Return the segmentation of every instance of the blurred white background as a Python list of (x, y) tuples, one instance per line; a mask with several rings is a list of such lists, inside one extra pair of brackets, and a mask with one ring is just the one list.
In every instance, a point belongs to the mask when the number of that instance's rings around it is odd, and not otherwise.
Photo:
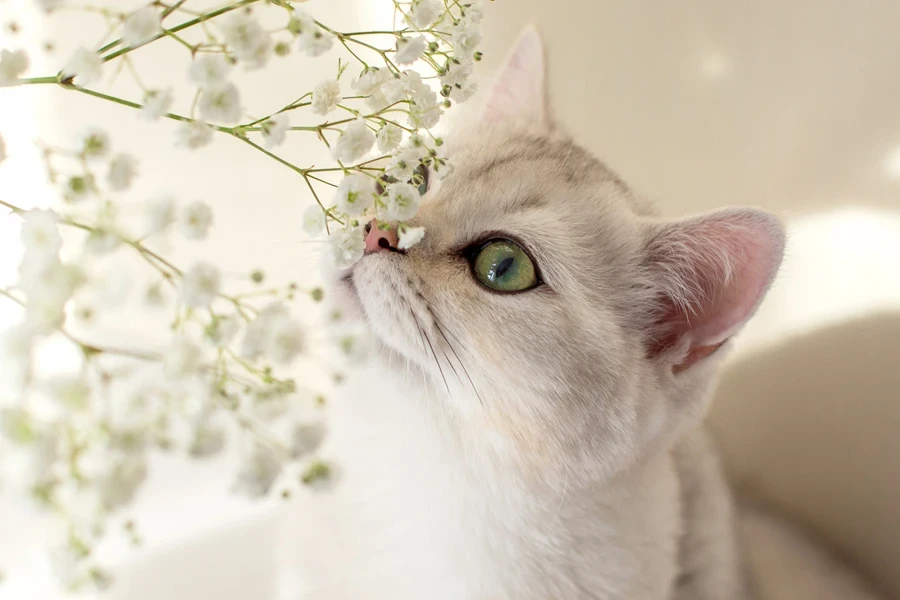
[[(786, 220), (790, 238), (784, 269), (762, 310), (743, 335), (726, 371), (712, 417), (737, 483), (777, 505), (828, 540), (886, 586), (900, 594), (900, 367), (900, 28), (900, 6), (891, 0), (724, 3), (702, 0), (673, 4), (572, 0), (562, 5), (534, 0), (497, 0), (486, 7), (484, 77), (492, 73), (521, 28), (533, 21), (548, 39), (552, 100), (564, 126), (671, 217), (733, 204), (753, 204), (773, 210)], [(197, 153), (172, 148), (173, 123), (145, 124), (132, 111), (57, 89), (0, 89), (0, 127), (11, 157), (0, 169), (0, 197), (35, 206), (47, 202), (39, 155), (30, 140), (66, 144), (88, 124), (110, 130), (115, 147), (143, 157), (137, 198), (170, 190), (183, 200), (204, 199), (216, 208), (217, 227), (209, 244), (174, 249), (181, 261), (208, 254), (240, 273), (266, 263), (271, 280), (310, 281), (316, 277), (317, 247), (299, 232), (300, 215), (311, 200), (296, 174), (227, 138)], [(121, 580), (111, 597), (132, 600), (197, 598), (287, 600), (291, 581), (277, 549), (281, 515), (290, 505), (250, 505), (226, 496), (233, 466), (224, 458), (213, 468), (162, 461), (154, 465), (150, 489), (135, 513), (146, 525), (146, 548), (119, 556)], [(10, 580), (0, 588), (0, 598), (52, 598), (52, 587), (32, 564), (43, 543), (38, 522), (0, 504), (0, 565)], [(295, 54), (262, 73), (247, 75), (250, 106), (279, 107), (296, 96), (292, 80), (317, 81), (329, 74), (327, 61), (310, 61)], [(77, 40), (94, 39), (90, 19), (68, 14), (45, 21), (35, 16), (15, 43), (54, 40), (57, 50), (34, 63), (31, 74), (55, 73)], [(375, 28), (390, 21), (389, 0), (315, 0), (308, 8), (335, 27)], [(174, 45), (134, 53), (139, 70), (148, 82), (176, 84), (176, 93), (189, 94), (182, 76), (161, 66), (183, 50)], [(16, 259), (15, 224), (0, 217), (0, 286), (12, 275)], [(0, 0), (1, 21), (25, 0)], [(11, 308), (0, 302), (0, 327), (12, 318)], [(135, 97), (136, 91), (123, 83), (122, 94)], [(290, 146), (288, 152), (302, 155), (303, 147)]]

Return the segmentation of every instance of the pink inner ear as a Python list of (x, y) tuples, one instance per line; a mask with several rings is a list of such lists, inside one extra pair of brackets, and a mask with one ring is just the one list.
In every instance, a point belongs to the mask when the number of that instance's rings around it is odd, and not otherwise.
[(534, 28), (528, 28), (521, 35), (514, 49), (499, 73), (484, 110), (483, 118), (487, 121), (495, 121), (505, 119), (532, 119), (543, 120), (545, 108), (545, 88), (544, 79), (545, 73), (543, 45), (539, 34)]
[(662, 313), (657, 325), (659, 334), (649, 350), (652, 357), (677, 349), (673, 370), (679, 372), (707, 357), (737, 332), (756, 310), (777, 271), (783, 253), (783, 232), (778, 220), (764, 212), (747, 209), (734, 209), (671, 226), (651, 246), (651, 260), (663, 285)]

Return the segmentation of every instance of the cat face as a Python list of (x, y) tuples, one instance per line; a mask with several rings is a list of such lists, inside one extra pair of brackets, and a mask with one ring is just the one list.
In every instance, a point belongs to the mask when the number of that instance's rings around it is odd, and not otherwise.
[(426, 238), (406, 252), (394, 251), (394, 235), (374, 229), (368, 234), (366, 257), (339, 276), (341, 291), (377, 340), (376, 360), (417, 382), (425, 380), (434, 392), (434, 411), (480, 447), (542, 476), (563, 469), (575, 477), (610, 477), (701, 414), (712, 374), (713, 353), (751, 315), (775, 272), (781, 253), (781, 231), (773, 217), (748, 209), (734, 210), (677, 223), (660, 223), (611, 171), (549, 122), (543, 100), (543, 57), (537, 34), (525, 34), (502, 74), (477, 132), (458, 136), (450, 150), (456, 169), (440, 183), (434, 181), (412, 226), (425, 226)]

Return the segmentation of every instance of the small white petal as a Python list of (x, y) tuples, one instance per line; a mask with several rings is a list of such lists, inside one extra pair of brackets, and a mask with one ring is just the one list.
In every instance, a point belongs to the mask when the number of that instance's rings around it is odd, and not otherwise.
[(310, 236), (316, 236), (322, 233), (325, 229), (325, 216), (321, 208), (317, 205), (312, 205), (306, 209), (303, 216), (302, 225), (303, 230)]
[(200, 148), (209, 144), (212, 140), (213, 131), (209, 126), (204, 123), (196, 121), (180, 124), (176, 132), (175, 140), (177, 145), (185, 147), (192, 150)]
[(176, 338), (164, 352), (164, 364), (167, 374), (173, 377), (180, 378), (187, 377), (196, 374), (199, 370), (202, 364), (202, 352), (199, 346), (190, 341), (183, 338)]
[(186, 238), (193, 240), (201, 240), (206, 238), (209, 229), (213, 223), (213, 215), (212, 210), (208, 204), (201, 202), (195, 202), (187, 207), (182, 214), (181, 223), (181, 229)]
[(397, 39), (396, 45), (395, 60), (398, 65), (408, 65), (413, 63), (420, 59), (427, 47), (427, 42), (423, 36), (417, 36), (412, 38), (401, 37)]
[(374, 181), (371, 177), (358, 173), (352, 173), (342, 180), (336, 191), (335, 204), (338, 210), (352, 217), (360, 216), (373, 205), (375, 196)]
[(263, 28), (252, 14), (243, 11), (232, 14), (224, 18), (221, 24), (221, 29), (225, 38), (226, 45), (233, 52), (239, 63), (243, 64), (246, 69), (253, 69), (265, 66), (271, 53), (272, 47), (272, 41), (268, 32)]
[(30, 60), (24, 50), (11, 51), (3, 49), (0, 53), (0, 87), (8, 86), (16, 84), (17, 80), (23, 75), (28, 68)]
[(341, 230), (332, 233), (329, 239), (331, 246), (333, 260), (336, 268), (341, 269), (347, 269), (361, 259), (365, 250), (365, 242), (362, 233), (357, 230)]
[(161, 32), (161, 13), (153, 7), (148, 6), (139, 9), (131, 13), (125, 20), (123, 26), (122, 37), (128, 46), (135, 47), (145, 43), (149, 41)]
[(401, 227), (399, 234), (398, 248), (402, 250), (408, 249), (421, 241), (425, 235), (425, 231), (424, 227)]
[(440, 0), (415, 0), (412, 5), (409, 12), (408, 21), (414, 26), (419, 29), (426, 29), (436, 21), (441, 14), (445, 11), (445, 7)]
[(81, 135), (80, 144), (81, 153), (87, 158), (91, 159), (104, 157), (110, 152), (110, 140), (108, 134), (102, 130), (95, 128), (90, 128)]
[(332, 148), (332, 154), (335, 159), (347, 163), (351, 163), (361, 158), (372, 149), (375, 143), (375, 135), (369, 128), (365, 120), (360, 118), (348, 125)]
[(422, 198), (417, 188), (407, 183), (399, 182), (391, 184), (387, 188), (387, 194), (384, 199), (385, 207), (385, 211), (383, 218), (390, 221), (405, 221), (410, 219), (415, 216), (421, 202)]
[(196, 264), (184, 273), (181, 285), (181, 299), (188, 307), (198, 307), (207, 306), (213, 302), (219, 294), (221, 283), (221, 275), (219, 269), (212, 264), (201, 262)]
[(322, 55), (332, 47), (334, 39), (332, 35), (318, 26), (310, 15), (299, 9), (295, 8), (292, 23), (292, 30), (296, 31), (300, 50), (310, 56), (315, 57)]
[(99, 54), (84, 47), (79, 47), (73, 54), (68, 63), (63, 67), (62, 72), (63, 78), (69, 78), (74, 77), (77, 85), (84, 86), (89, 85), (101, 79), (103, 63), (102, 58)]
[(221, 54), (206, 54), (195, 58), (188, 70), (188, 79), (192, 83), (203, 89), (223, 84), (227, 82), (233, 68), (232, 64)]
[(145, 120), (153, 121), (161, 117), (169, 112), (174, 102), (173, 92), (171, 88), (156, 90), (149, 90), (144, 97), (144, 105), (140, 113), (140, 117)]
[(107, 180), (111, 188), (115, 191), (123, 191), (129, 188), (137, 174), (138, 159), (130, 154), (118, 154), (112, 158), (110, 162)]
[(174, 199), (168, 196), (164, 196), (153, 200), (148, 203), (145, 214), (146, 226), (146, 235), (155, 235), (165, 232), (175, 222), (177, 213), (176, 203)]
[(199, 113), (204, 120), (225, 123), (233, 123), (238, 121), (241, 116), (240, 94), (237, 87), (230, 82), (205, 88), (201, 94), (198, 106)]
[(286, 137), (286, 133), (290, 126), (289, 114), (285, 112), (274, 115), (262, 123), (260, 127), (265, 148), (272, 148), (281, 145), (284, 141)]
[(338, 81), (333, 79), (329, 79), (322, 82), (314, 89), (312, 97), (312, 109), (315, 114), (324, 116), (336, 109), (342, 98), (340, 85)]
[(404, 133), (402, 128), (390, 123), (383, 125), (376, 135), (376, 139), (378, 148), (382, 153), (390, 152), (397, 148), (402, 142)]

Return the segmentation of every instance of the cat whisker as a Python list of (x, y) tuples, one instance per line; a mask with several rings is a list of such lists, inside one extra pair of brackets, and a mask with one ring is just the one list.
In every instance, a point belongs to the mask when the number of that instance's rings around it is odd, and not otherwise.
[(428, 346), (437, 366), (448, 393), (451, 394), (451, 392), (443, 370), (440, 363), (431, 341), (426, 331), (420, 324), (412, 308), (410, 306), (410, 313), (420, 333), (424, 338)]
[(432, 318), (434, 319), (436, 328), (444, 339), (447, 345), (453, 353), (459, 363), (465, 374), (473, 391), (478, 399), (482, 407), (484, 407), (484, 403), (464, 363), (453, 345), (448, 338), (444, 331), (444, 329), (432, 313)]
[(449, 386), (439, 360), (434, 350), (434, 348), (428, 335), (424, 328), (422, 331), (429, 346), (433, 357), (440, 373), (443, 381), (448, 392), (448, 394), (452, 394), (451, 393)]

